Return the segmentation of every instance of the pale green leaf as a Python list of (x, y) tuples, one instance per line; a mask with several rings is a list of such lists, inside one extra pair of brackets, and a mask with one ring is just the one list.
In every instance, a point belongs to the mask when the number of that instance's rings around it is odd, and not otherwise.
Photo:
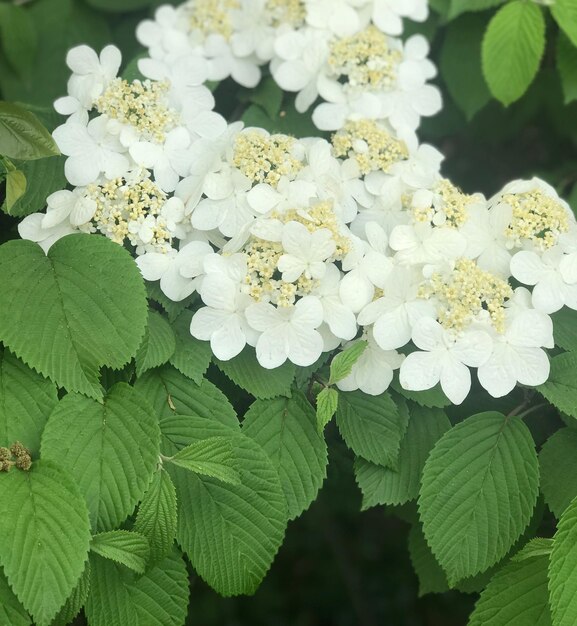
[(203, 379), (201, 385), (197, 384), (172, 367), (165, 366), (159, 369), (149, 372), (137, 380), (135, 386), (152, 404), (157, 415), (162, 417), (177, 414), (187, 415), (191, 414), (217, 421), (240, 430), (240, 425), (234, 409), (224, 394), (214, 385), (207, 380)]
[(117, 562), (141, 574), (145, 572), (147, 562), (150, 550), (147, 538), (137, 532), (133, 532), (125, 530), (116, 530), (98, 534), (93, 536), (91, 544), (91, 551), (103, 557)]
[(7, 173), (6, 178), (6, 203), (7, 213), (10, 213), (15, 205), (22, 197), (26, 193), (27, 185), (26, 177), (22, 171), (18, 170), (12, 170)]
[(337, 413), (337, 424), (340, 432), (347, 445), (358, 455), (374, 463), (396, 468), (401, 440), (404, 435), (408, 424), (408, 413), (405, 406), (401, 411), (395, 404), (388, 393), (384, 393), (379, 396), (370, 396), (359, 391), (339, 393), (339, 401)]
[(30, 160), (57, 155), (61, 154), (52, 137), (35, 115), (18, 105), (11, 103), (0, 101), (0, 154), (11, 159), (17, 159)]
[(268, 456), (253, 440), (214, 420), (191, 416), (174, 416), (161, 420), (164, 454), (173, 455), (182, 447), (213, 436), (234, 437), (234, 452), (240, 469), (241, 485), (230, 485), (212, 478), (200, 476), (173, 466), (169, 470), (176, 487), (179, 504), (177, 539), (199, 575), (220, 594), (225, 596), (254, 593), (269, 568), (276, 553), (282, 542), (287, 521), (286, 505), (278, 474)]
[(143, 283), (138, 268), (127, 251), (107, 238), (81, 234), (75, 234), (62, 238), (52, 246), (47, 257), (39, 246), (29, 241), (15, 240), (0, 246), (0, 290), (3, 300), (0, 310), (0, 340), (25, 362), (64, 388), (98, 398), (102, 395), (99, 379), (99, 368), (105, 365), (118, 369), (131, 359), (137, 349), (145, 329), (147, 305)]
[(545, 48), (545, 22), (541, 8), (536, 4), (522, 0), (513, 0), (500, 9), (490, 22), (482, 45), (483, 72), (492, 94), (506, 106), (519, 99), (526, 91), (537, 73)]
[(37, 457), (39, 452), (41, 435), (49, 415), (58, 402), (57, 393), (55, 385), (32, 370), (6, 350), (0, 356), (0, 446), (7, 447), (16, 441), (20, 441), (31, 451), (33, 458)]
[(0, 43), (6, 57), (12, 67), (19, 75), (24, 76), (31, 70), (37, 49), (37, 35), (34, 23), (27, 10), (23, 7), (8, 3), (1, 3), (0, 8)]
[(503, 3), (506, 0), (450, 0), (451, 4), (449, 14), (449, 18), (452, 19), (463, 13), (470, 11), (480, 11), (495, 7)]
[(329, 385), (334, 385), (334, 384), (350, 375), (353, 367), (367, 348), (368, 342), (363, 340), (355, 342), (352, 346), (335, 356), (331, 362), (330, 367), (330, 374)]
[(470, 618), (469, 626), (511, 626), (515, 625), (540, 626), (551, 626), (551, 617), (548, 605), (547, 578), (547, 572), (549, 559), (547, 555), (534, 555), (530, 558), (522, 558), (523, 550), (519, 555), (519, 559), (510, 562), (496, 572), (488, 585), (481, 595)]
[(83, 571), (89, 548), (90, 536), (88, 513), (83, 499), (75, 483), (69, 475), (51, 462), (43, 460), (34, 463), (29, 471), (13, 470), (0, 474), (0, 563), (15, 594), (34, 619), (37, 626), (47, 626), (61, 608), (77, 583)]
[(409, 533), (408, 544), (410, 558), (419, 582), (419, 597), (432, 593), (443, 593), (449, 590), (449, 588), (446, 575), (434, 557), (426, 541), (420, 524), (413, 524)]
[(12, 591), (5, 576), (0, 568), (0, 624), (4, 624), (7, 626), (31, 626), (32, 622), (26, 611)]
[(552, 551), (553, 544), (553, 540), (549, 538), (535, 538), (527, 543), (522, 550), (513, 556), (511, 560), (516, 562), (520, 562), (531, 558), (545, 556), (548, 558)]
[(122, 566), (98, 556), (91, 556), (91, 587), (85, 610), (90, 626), (182, 626), (186, 619), (189, 597), (188, 575), (182, 556), (175, 551), (141, 576)]
[(135, 356), (136, 364), (136, 372), (138, 376), (153, 368), (163, 365), (171, 358), (175, 351), (176, 347), (176, 339), (172, 328), (166, 319), (156, 311), (150, 310), (148, 314), (148, 322), (142, 342)]
[(318, 394), (316, 400), (316, 406), (317, 428), (318, 432), (322, 433), (327, 424), (332, 420), (338, 408), (339, 395), (336, 390), (325, 386)]
[(263, 368), (257, 361), (254, 348), (247, 346), (239, 355), (228, 361), (221, 361), (215, 358), (214, 361), (218, 368), (232, 381), (258, 399), (266, 399), (281, 396), (291, 396), (291, 386), (294, 380), (296, 367), (288, 361), (277, 368), (271, 370)]
[(241, 482), (231, 440), (225, 437), (210, 437), (210, 438), (198, 441), (180, 450), (169, 460), (172, 464), (203, 476), (213, 477), (223, 482), (233, 485), (237, 485)]
[[(566, 35), (560, 32), (557, 40), (556, 57), (556, 64), (560, 75), (564, 98), (564, 103), (568, 104), (577, 99), (577, 45), (573, 45)], [(572, 309), (566, 309), (574, 313)]]
[(108, 393), (102, 403), (74, 394), (69, 394), (62, 399), (50, 417), (42, 438), (42, 457), (51, 459), (68, 469), (74, 476), (78, 485), (88, 504), (93, 528), (101, 531), (113, 529), (131, 514), (147, 488), (158, 461), (159, 453), (159, 428), (156, 416), (148, 402), (135, 389), (124, 383), (118, 383)]
[(315, 499), (326, 476), (326, 468), (328, 460), (325, 440), (316, 428), (316, 416), (314, 410), (304, 395), (295, 391), (290, 399), (281, 398), (267, 401), (256, 401), (247, 412), (243, 424), (243, 433), (257, 442), (270, 457), (279, 474), (284, 494), (287, 502), (289, 519), (297, 518)]
[(537, 388), (541, 394), (561, 411), (573, 417), (577, 418), (577, 379), (575, 376), (575, 372), (577, 365), (577, 352), (568, 352), (556, 356), (551, 359), (551, 368), (549, 377), (547, 382)]
[(184, 375), (200, 385), (212, 359), (212, 353), (209, 342), (196, 339), (190, 333), (190, 325), (192, 317), (192, 311), (183, 311), (172, 324), (177, 339), (175, 352), (170, 359), (171, 364)]
[(577, 46), (577, 3), (573, 0), (556, 0), (550, 7), (551, 12), (556, 22), (569, 38), (574, 46)]
[(545, 501), (558, 520), (571, 502), (577, 495), (577, 431), (569, 428), (562, 428), (553, 434), (542, 447), (539, 456), (541, 475), (541, 488)]
[(170, 552), (176, 536), (177, 510), (176, 490), (169, 475), (164, 468), (160, 468), (154, 475), (150, 484), (139, 506), (134, 527), (135, 531), (143, 535), (148, 539), (150, 547), (150, 562), (154, 564), (166, 557)]
[(72, 593), (67, 599), (65, 604), (51, 623), (50, 626), (66, 626), (72, 622), (84, 606), (89, 593), (90, 583), (90, 562), (88, 559), (85, 564), (85, 569)]
[(539, 470), (537, 457), (530, 432), (519, 418), (507, 418), (499, 413), (487, 412), (470, 417), (447, 432), (436, 444), (426, 462), (423, 474), (419, 510), (426, 538), (436, 558), (447, 574), (450, 583), (476, 574), (488, 568), (503, 557), (529, 524), (538, 496)]
[(374, 464), (358, 456), (355, 462), (355, 476), (363, 495), (362, 510), (381, 504), (399, 505), (418, 497), (422, 473), (428, 454), (440, 437), (450, 429), (451, 425), (445, 413), (439, 409), (426, 409), (413, 404), (409, 406), (410, 418), (406, 433), (401, 442), (397, 470)]

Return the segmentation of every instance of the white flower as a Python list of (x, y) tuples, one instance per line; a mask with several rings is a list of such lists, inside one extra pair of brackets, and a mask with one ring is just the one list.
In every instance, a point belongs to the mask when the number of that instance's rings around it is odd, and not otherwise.
[(154, 20), (145, 20), (137, 26), (136, 35), (138, 41), (149, 49), (149, 53), (153, 59), (164, 59), (168, 56), (177, 58), (183, 54), (190, 53), (192, 49), (187, 32), (188, 26), (186, 16), (181, 7), (175, 8), (169, 5), (163, 5), (155, 11)]
[(250, 207), (256, 212), (263, 215), (275, 210), (281, 213), (288, 209), (298, 206), (307, 206), (309, 202), (317, 193), (317, 188), (314, 183), (304, 180), (298, 180), (292, 181), (285, 177), (281, 177), (276, 188), (266, 183), (260, 183), (255, 185), (247, 194), (247, 200)]
[(285, 252), (278, 261), (278, 268), (282, 275), (283, 281), (290, 283), (296, 281), (304, 273), (306, 278), (319, 279), (324, 276), (326, 269), (326, 261), (335, 252), (336, 246), (330, 230), (322, 228), (311, 233), (302, 223), (291, 221), (283, 227), (281, 242)]
[(429, 318), (423, 318), (418, 321), (413, 329), (412, 339), (416, 346), (425, 352), (414, 352), (407, 356), (400, 369), (400, 383), (404, 389), (418, 391), (430, 389), (440, 382), (444, 393), (456, 405), (461, 404), (466, 397), (471, 387), (471, 376), (468, 367), (479, 367), (488, 360), (492, 352), (492, 339), (485, 331), (468, 330), (457, 336), (453, 333), (445, 330), (438, 322)]
[(358, 329), (354, 313), (347, 307), (343, 303), (340, 296), (340, 282), (343, 275), (334, 264), (328, 264), (325, 273), (318, 286), (314, 291), (314, 295), (319, 299), (323, 307), (323, 318), (325, 323), (329, 328), (333, 336), (339, 339), (350, 340), (354, 338)]
[(290, 307), (278, 308), (266, 303), (259, 303), (253, 304), (247, 308), (245, 313), (250, 326), (261, 333), (256, 345), (257, 359), (262, 366), (268, 369), (272, 369), (280, 366), (288, 359), (295, 364), (304, 367), (311, 365), (320, 357), (323, 349), (323, 340), (320, 334), (316, 329), (323, 323), (323, 308), (319, 300), (313, 296), (306, 296)]
[[(309, 25), (320, 31), (327, 30), (339, 37), (346, 37), (352, 35), (359, 30), (364, 25), (362, 21), (362, 17), (356, 7), (364, 4), (365, 0), (307, 0), (306, 4), (307, 11), (306, 20)], [(368, 21), (365, 17), (364, 21)]]
[(112, 45), (105, 46), (99, 56), (89, 46), (83, 45), (72, 48), (67, 54), (66, 63), (73, 73), (68, 82), (68, 94), (74, 98), (86, 109), (91, 109), (95, 101), (104, 91), (108, 85), (116, 76), (121, 63), (121, 54), (119, 49)]
[(226, 39), (220, 35), (209, 35), (204, 44), (204, 50), (208, 63), (208, 78), (211, 80), (222, 80), (230, 76), (235, 82), (244, 87), (249, 88), (254, 88), (259, 83), (261, 76), (261, 72), (259, 66), (259, 61), (255, 56), (237, 57), (234, 53)]
[(452, 261), (464, 255), (467, 243), (464, 237), (454, 229), (447, 227), (434, 227), (428, 223), (417, 223), (410, 225), (400, 225), (394, 228), (391, 234), (389, 242), (390, 247), (398, 253), (394, 256), (399, 263), (411, 265), (420, 264), (428, 264), (437, 265)]
[(390, 35), (400, 35), (403, 31), (403, 16), (417, 22), (421, 22), (426, 20), (428, 15), (428, 5), (427, 0), (372, 0), (373, 8), (372, 19), (379, 29)]
[(47, 210), (42, 222), (42, 228), (47, 229), (55, 226), (67, 220), (71, 226), (76, 227), (82, 226), (91, 220), (96, 210), (96, 203), (93, 199), (86, 197), (84, 188), (77, 188), (72, 191), (64, 190), (55, 192), (49, 195), (46, 200), (47, 206)]
[(80, 231), (72, 227), (68, 221), (56, 224), (50, 227), (46, 227), (42, 226), (45, 214), (40, 213), (35, 213), (27, 216), (18, 224), (18, 231), (21, 238), (35, 242), (47, 253), (52, 245), (61, 238), (67, 235), (80, 232)]

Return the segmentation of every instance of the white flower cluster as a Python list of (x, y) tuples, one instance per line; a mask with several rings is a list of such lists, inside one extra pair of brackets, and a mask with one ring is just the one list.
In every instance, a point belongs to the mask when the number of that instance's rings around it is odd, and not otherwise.
[[(75, 190), (52, 193), (46, 213), (29, 215), (20, 225), (20, 234), (48, 249), (56, 239), (73, 232), (100, 233), (132, 249), (145, 280), (157, 281), (166, 297), (178, 302), (197, 291), (204, 305), (193, 314), (191, 335), (210, 342), (214, 355), (223, 361), (236, 357), (247, 344), (254, 347), (263, 368), (276, 368), (288, 360), (300, 366), (311, 366), (323, 353), (365, 339), (369, 345), (339, 388), (377, 395), (387, 389), (397, 368), (404, 389), (421, 391), (439, 384), (453, 404), (462, 402), (471, 388), (471, 368), (475, 368), (481, 385), (495, 398), (507, 394), (518, 384), (537, 386), (549, 377), (549, 359), (543, 348), (554, 347), (551, 314), (566, 305), (577, 310), (577, 224), (572, 212), (551, 187), (537, 179), (513, 182), (488, 201), (481, 194), (467, 195), (439, 174), (442, 156), (434, 147), (418, 144), (414, 131), (421, 115), (431, 114), (441, 105), (435, 89), (424, 84), (434, 74), (423, 39), (411, 38), (403, 44), (391, 36), (402, 32), (402, 17), (424, 20), (428, 12), (425, 0), (196, 0), (177, 8), (163, 7), (137, 30), (140, 40), (149, 47), (150, 58), (139, 61), (146, 80), (127, 81), (117, 76), (121, 60), (119, 50), (109, 45), (99, 55), (84, 45), (70, 51), (67, 61), (72, 72), (66, 97), (55, 102), (58, 111), (70, 117), (53, 134), (66, 159), (66, 177)], [(325, 101), (312, 114), (320, 127), (335, 130), (330, 142), (319, 138), (299, 139), (227, 122), (212, 110), (215, 101), (204, 83), (230, 76), (248, 87), (260, 80), (259, 66), (267, 62), (282, 88), (299, 92), (297, 100), (304, 109), (321, 94)]]

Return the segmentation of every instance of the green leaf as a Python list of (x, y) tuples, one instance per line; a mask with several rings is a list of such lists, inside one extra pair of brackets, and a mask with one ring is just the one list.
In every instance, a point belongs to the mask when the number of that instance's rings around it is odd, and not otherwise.
[(570, 40), (563, 33), (559, 33), (557, 41), (556, 56), (556, 64), (560, 75), (564, 97), (564, 103), (568, 104), (577, 99), (577, 46), (572, 44)]
[(554, 626), (573, 626), (577, 621), (577, 500), (573, 500), (560, 519), (553, 541), (553, 547), (550, 559), (549, 574), (549, 596)]
[(147, 561), (149, 557), (149, 544), (146, 537), (136, 532), (132, 532), (124, 530), (116, 530), (108, 532), (102, 533), (93, 536), (91, 544), (91, 551), (103, 557), (117, 562), (141, 574), (145, 572)]
[(0, 309), (0, 340), (29, 365), (69, 391), (77, 391), (95, 398), (103, 396), (99, 381), (99, 367), (105, 365), (119, 369), (134, 356), (144, 332), (147, 313), (147, 306), (142, 279), (135, 263), (127, 251), (107, 238), (81, 234), (63, 237), (52, 246), (47, 257), (39, 246), (29, 241), (15, 240), (0, 246), (0, 291), (3, 295), (3, 305)]
[(409, 533), (408, 546), (411, 561), (419, 582), (419, 597), (432, 593), (443, 593), (449, 590), (447, 579), (444, 572), (434, 557), (426, 541), (420, 524), (413, 524)]
[(212, 359), (212, 353), (209, 342), (199, 340), (193, 337), (190, 333), (190, 325), (193, 313), (190, 311), (183, 311), (172, 324), (177, 339), (175, 353), (170, 357), (170, 362), (176, 369), (199, 385), (200, 385)]
[(451, 0), (451, 5), (449, 13), (449, 18), (452, 19), (463, 13), (471, 11), (480, 11), (495, 7), (503, 3), (506, 0)]
[(577, 351), (577, 312), (564, 306), (562, 309), (552, 314), (553, 325), (555, 344), (568, 351)]
[(280, 398), (275, 400), (257, 401), (250, 407), (243, 422), (243, 433), (257, 442), (270, 457), (279, 474), (288, 509), (289, 518), (294, 519), (310, 506), (315, 499), (326, 476), (327, 456), (327, 447), (324, 439), (317, 429), (315, 412), (304, 395), (295, 391), (290, 399)]
[(7, 447), (16, 441), (22, 442), (31, 452), (34, 458), (39, 454), (41, 435), (49, 415), (58, 402), (57, 393), (55, 385), (37, 374), (6, 350), (0, 356), (0, 446)]
[(47, 626), (56, 615), (74, 588), (83, 571), (89, 547), (90, 537), (88, 513), (83, 499), (75, 483), (69, 475), (51, 462), (43, 460), (34, 463), (29, 471), (14, 470), (0, 475), (0, 563), (15, 594), (32, 616), (38, 626)]
[[(489, 102), (491, 95), (483, 76), (481, 65), (481, 42), (488, 20), (483, 16), (469, 14), (462, 17), (448, 26), (444, 37), (440, 60), (440, 69), (450, 94), (453, 99), (469, 120)], [(465, 64), (462, 59), (468, 59)]]
[(541, 474), (541, 488), (545, 501), (558, 520), (571, 502), (577, 495), (577, 431), (569, 428), (562, 428), (553, 434), (543, 446), (539, 455)]
[(26, 193), (27, 185), (27, 181), (23, 172), (19, 170), (12, 170), (7, 173), (6, 178), (6, 202), (7, 212), (10, 213), (14, 206), (22, 196)]
[(154, 564), (166, 557), (170, 552), (176, 536), (177, 510), (176, 490), (168, 473), (161, 467), (156, 471), (148, 488), (139, 506), (134, 526), (134, 530), (147, 538), (150, 546), (150, 562)]
[(147, 488), (159, 458), (159, 426), (154, 412), (148, 403), (135, 389), (124, 383), (118, 383), (109, 392), (102, 403), (74, 394), (69, 394), (62, 399), (50, 417), (42, 438), (42, 458), (49, 458), (60, 464), (74, 475), (77, 483), (87, 502), (93, 527), (100, 531), (113, 529), (131, 514)]
[(326, 426), (333, 418), (338, 408), (339, 395), (336, 390), (325, 386), (318, 394), (316, 400), (316, 406), (317, 428), (318, 432), (322, 434)]
[[(183, 314), (186, 308), (198, 298), (198, 294), (194, 293), (187, 298), (178, 302), (175, 302), (169, 299), (161, 290), (159, 282), (152, 282), (146, 281), (146, 286), (148, 298), (159, 304), (167, 314), (168, 318), (171, 323), (175, 321), (179, 315)], [(188, 313), (192, 316), (191, 312)]]
[(220, 422), (239, 431), (240, 427), (235, 411), (224, 394), (218, 388), (208, 381), (203, 379), (200, 386), (173, 368), (164, 365), (164, 367), (147, 373), (136, 381), (135, 387), (151, 402), (157, 415), (162, 417), (177, 414), (193, 414)]
[(283, 92), (278, 86), (272, 77), (267, 77), (260, 82), (258, 86), (254, 88), (242, 93), (243, 98), (261, 107), (271, 119), (275, 119), (278, 115), (281, 109), (283, 98)]
[(179, 448), (213, 436), (233, 437), (234, 449), (241, 475), (241, 485), (230, 485), (209, 477), (198, 476), (177, 467), (170, 467), (169, 471), (175, 483), (179, 504), (177, 540), (185, 551), (198, 574), (219, 593), (226, 596), (253, 593), (268, 570), (282, 541), (287, 520), (286, 505), (278, 474), (268, 456), (253, 440), (214, 420), (191, 416), (175, 416), (161, 420), (163, 436), (163, 454), (174, 455)]
[(5, 624), (8, 626), (31, 626), (32, 622), (26, 611), (12, 591), (7, 581), (0, 568), (0, 624)]
[[(547, 577), (548, 561), (548, 555), (531, 556), (531, 558), (522, 558), (523, 550), (519, 555), (519, 559), (513, 560), (497, 571), (486, 588), (482, 593), (469, 620), (469, 626), (510, 626), (514, 624), (536, 626), (551, 626), (551, 617), (548, 605)], [(532, 550), (530, 545), (527, 550)]]
[(173, 331), (170, 325), (166, 319), (156, 311), (150, 310), (148, 313), (148, 322), (142, 342), (135, 356), (136, 364), (136, 372), (138, 376), (151, 369), (166, 364), (175, 352), (176, 346), (176, 339)]
[(538, 496), (539, 470), (537, 457), (530, 432), (519, 418), (508, 418), (496, 412), (487, 412), (470, 417), (451, 429), (437, 443), (425, 463), (419, 505), (419, 511), (426, 538), (436, 558), (447, 574), (450, 584), (485, 570), (504, 556), (529, 523)]
[(541, 394), (561, 411), (573, 417), (577, 418), (577, 380), (575, 377), (575, 369), (577, 366), (577, 352), (567, 352), (551, 358), (551, 369), (548, 381), (537, 388)]
[(519, 562), (536, 557), (545, 556), (548, 558), (552, 551), (553, 544), (553, 540), (549, 538), (535, 538), (527, 543), (520, 552), (514, 555), (511, 559), (512, 561)]
[(330, 365), (330, 374), (329, 385), (333, 385), (345, 378), (351, 373), (353, 367), (367, 348), (368, 342), (363, 340), (354, 343), (351, 347), (336, 355), (333, 359)]
[(545, 22), (541, 8), (533, 3), (522, 0), (513, 0), (500, 9), (490, 22), (482, 45), (483, 72), (492, 94), (506, 106), (519, 99), (526, 91), (537, 73), (545, 48)]
[(109, 11), (115, 13), (120, 13), (132, 11), (147, 7), (153, 4), (153, 0), (87, 0), (87, 3), (97, 9), (103, 11)]
[(572, 0), (555, 0), (555, 3), (550, 6), (551, 12), (555, 20), (571, 41), (574, 46), (577, 46), (577, 4)]
[(189, 597), (188, 576), (183, 558), (176, 551), (141, 576), (137, 576), (130, 570), (109, 560), (96, 556), (91, 556), (91, 587), (85, 610), (90, 626), (182, 626), (186, 619)]
[(60, 154), (58, 149), (52, 137), (35, 115), (18, 105), (0, 101), (0, 138), (1, 154), (11, 159), (18, 159), (31, 160)]
[(451, 403), (441, 389), (440, 384), (428, 390), (420, 391), (412, 391), (403, 389), (397, 380), (393, 380), (391, 387), (393, 390), (405, 398), (420, 405), (421, 406), (429, 408), (444, 408), (450, 405)]
[(339, 393), (339, 401), (337, 413), (337, 424), (340, 432), (347, 445), (358, 455), (374, 463), (395, 468), (397, 464), (401, 439), (405, 433), (408, 423), (408, 414), (406, 407), (398, 408), (393, 401), (388, 393), (384, 393), (379, 396), (369, 396), (359, 391)]
[(37, 49), (37, 35), (34, 23), (26, 9), (20, 6), (3, 3), (0, 7), (0, 42), (5, 55), (14, 70), (20, 75), (26, 75), (32, 68)]
[(231, 441), (225, 437), (212, 437), (194, 443), (182, 449), (169, 459), (172, 464), (203, 476), (208, 476), (232, 485), (237, 485), (241, 483)]
[(215, 358), (214, 361), (218, 368), (232, 381), (258, 399), (267, 399), (279, 396), (290, 396), (296, 369), (295, 365), (287, 361), (279, 367), (271, 370), (265, 369), (257, 362), (255, 349), (247, 345), (239, 355), (228, 361), (221, 361)]
[(67, 599), (65, 604), (51, 623), (50, 626), (66, 626), (70, 624), (84, 606), (90, 589), (90, 562), (88, 559), (85, 564), (85, 569), (72, 593)]
[(381, 504), (400, 505), (418, 497), (422, 473), (428, 454), (440, 437), (452, 427), (444, 411), (437, 409), (425, 409), (416, 405), (409, 406), (410, 417), (408, 427), (400, 445), (398, 468), (396, 470), (371, 463), (360, 457), (355, 460), (355, 476), (363, 495), (362, 510)]

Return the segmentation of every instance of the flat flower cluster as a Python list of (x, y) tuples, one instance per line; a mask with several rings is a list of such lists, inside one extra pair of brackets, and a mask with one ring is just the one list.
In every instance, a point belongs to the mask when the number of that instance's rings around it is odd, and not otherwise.
[[(397, 368), (404, 389), (420, 391), (439, 385), (454, 404), (462, 403), (471, 388), (471, 369), (476, 369), (480, 384), (495, 398), (509, 393), (517, 384), (541, 385), (549, 376), (549, 360), (544, 348), (554, 347), (551, 314), (566, 305), (577, 310), (577, 223), (568, 205), (543, 180), (514, 181), (489, 200), (479, 194), (467, 195), (440, 174), (442, 155), (432, 146), (418, 144), (415, 132), (421, 117), (440, 109), (439, 91), (425, 82), (436, 74), (423, 37), (401, 41), (402, 18), (426, 19), (425, 0), (195, 0), (178, 7), (160, 7), (155, 20), (142, 22), (136, 33), (150, 54), (138, 64), (145, 79), (128, 81), (118, 76), (121, 59), (118, 49), (109, 45), (99, 55), (84, 45), (71, 50), (66, 61), (72, 71), (67, 95), (54, 104), (69, 119), (53, 132), (60, 149), (67, 156), (65, 173), (73, 189), (55, 192), (47, 200), (47, 212), (30, 215), (20, 224), (20, 236), (36, 241), (46, 250), (60, 237), (75, 232), (100, 233), (132, 249), (145, 280), (158, 281), (166, 297), (179, 302), (197, 291), (203, 303), (192, 318), (191, 335), (210, 342), (215, 357), (229, 361), (248, 345), (255, 347), (259, 364), (271, 370), (288, 360), (299, 366), (310, 366), (326, 353), (365, 339), (368, 346), (340, 388), (378, 395), (387, 389)], [(266, 62), (280, 87), (298, 93), (295, 106), (302, 111), (321, 99), (312, 116), (319, 129), (334, 131), (329, 139), (293, 137), (231, 123), (213, 111), (214, 98), (204, 83), (229, 77), (248, 87), (256, 85)]]

